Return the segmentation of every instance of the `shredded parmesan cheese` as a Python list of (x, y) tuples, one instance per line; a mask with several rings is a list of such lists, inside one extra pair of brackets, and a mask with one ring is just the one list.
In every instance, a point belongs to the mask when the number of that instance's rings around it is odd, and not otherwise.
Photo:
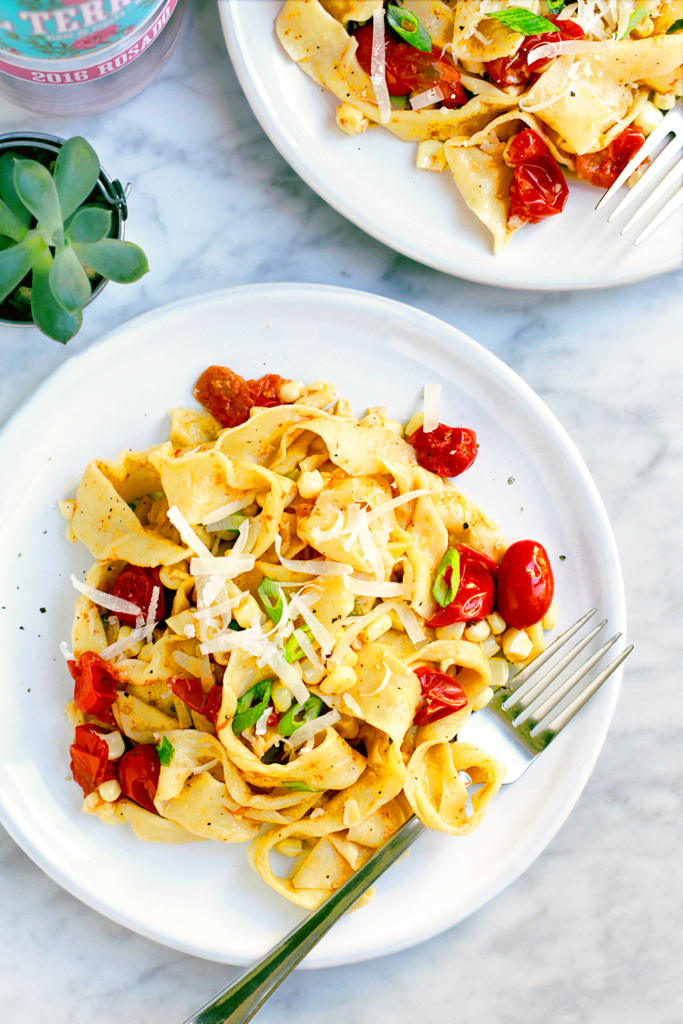
[(209, 557), (193, 558), (190, 564), (190, 571), (193, 576), (200, 576), (233, 577), (252, 570), (255, 564), (255, 559), (253, 555), (249, 555), (241, 557), (235, 557), (231, 555), (219, 557)]
[(115, 612), (139, 616), (142, 610), (136, 605), (124, 599), (115, 596), (107, 592), (96, 589), (86, 584), (79, 582), (75, 576), (71, 574), (70, 579), (75, 589), (77, 590), (96, 604)]
[(288, 569), (308, 575), (342, 575), (352, 571), (351, 567), (345, 564), (324, 560), (297, 560), (284, 558), (281, 553), (282, 542), (280, 536), (276, 534), (275, 541), (275, 549), (281, 564)]
[(343, 694), (343, 702), (353, 713), (357, 717), (362, 719), (362, 711), (357, 701), (348, 693)]
[(396, 498), (391, 499), (379, 505), (374, 509), (367, 512), (367, 520), (368, 524), (382, 517), (390, 511), (410, 501), (432, 493), (427, 489), (420, 489), (408, 492)]
[(358, 596), (386, 598), (402, 597), (406, 595), (408, 589), (405, 584), (394, 582), (381, 582), (361, 580), (355, 576), (348, 575), (344, 577), (344, 583), (347, 590)]
[(168, 510), (167, 515), (168, 519), (178, 530), (183, 541), (200, 557), (211, 558), (211, 553), (204, 543), (201, 541), (175, 504)]
[(426, 636), (419, 623), (417, 615), (408, 605), (396, 602), (393, 606), (409, 638), (414, 645), (426, 640)]
[(411, 98), (409, 102), (413, 110), (419, 110), (438, 102), (442, 102), (444, 98), (441, 88), (437, 86), (429, 89), (418, 94)]
[(239, 498), (220, 507), (204, 517), (203, 524), (205, 526), (213, 525), (243, 509), (253, 502), (250, 494), (245, 497)]
[(298, 612), (310, 628), (313, 635), (326, 655), (332, 651), (335, 642), (334, 638), (301, 598), (299, 595), (292, 596), (290, 603), (292, 612), (296, 614)]
[(306, 723), (299, 728), (289, 737), (285, 739), (285, 745), (292, 749), (301, 746), (320, 732), (325, 730), (339, 721), (341, 717), (337, 711), (331, 710), (324, 715), (310, 722)]
[(380, 113), (380, 119), (382, 123), (388, 123), (391, 119), (391, 102), (386, 80), (384, 19), (385, 15), (383, 5), (373, 10), (373, 33), (371, 67), (371, 79)]
[(424, 385), (424, 412), (423, 433), (429, 433), (436, 429), (439, 423), (440, 407), (441, 385), (438, 384), (428, 383)]
[(73, 652), (69, 649), (66, 641), (62, 641), (59, 646), (60, 651), (63, 655), (67, 661), (74, 660), (75, 656)]

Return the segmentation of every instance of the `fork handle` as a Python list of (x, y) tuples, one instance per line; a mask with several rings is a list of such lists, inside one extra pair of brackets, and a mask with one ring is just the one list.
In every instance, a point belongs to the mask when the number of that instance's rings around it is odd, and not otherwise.
[(238, 976), (236, 980), (183, 1024), (247, 1024), (272, 993), (328, 931), (332, 926), (366, 891), (414, 842), (426, 827), (415, 817), (411, 817), (386, 844), (382, 847), (316, 910), (286, 936), (256, 964)]

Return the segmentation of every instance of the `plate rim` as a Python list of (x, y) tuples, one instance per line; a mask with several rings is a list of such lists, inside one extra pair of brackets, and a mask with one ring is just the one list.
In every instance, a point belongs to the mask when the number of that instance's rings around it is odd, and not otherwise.
[[(483, 366), (492, 368), (499, 378), (513, 384), (518, 396), (544, 420), (552, 424), (581, 479), (608, 546), (605, 552), (611, 565), (614, 583), (615, 623), (626, 636), (626, 605), (622, 571), (613, 531), (598, 489), (579, 451), (565, 429), (546, 404), (525, 381), (492, 352), (449, 323), (416, 307), (374, 293), (331, 285), (281, 282), (242, 285), (220, 289), (181, 299), (155, 308), (116, 327), (82, 352), (76, 353), (54, 370), (22, 403), (0, 431), (0, 462), (16, 431), (20, 435), (24, 418), (31, 415), (32, 402), (44, 393), (60, 387), (78, 365), (96, 359), (101, 349), (114, 343), (131, 330), (173, 315), (176, 310), (196, 306), (218, 304), (245, 296), (268, 292), (271, 297), (282, 291), (321, 298), (327, 295), (334, 301), (354, 299), (359, 306), (373, 307), (378, 317), (382, 308), (409, 318), (421, 329), (436, 331), (440, 343), (453, 339)], [(586, 785), (604, 744), (619, 694), (623, 671), (620, 667), (612, 677), (609, 701), (593, 748), (576, 779), (570, 798), (555, 811), (547, 828), (527, 850), (524, 857), (515, 861), (488, 892), (455, 921), (429, 922), (428, 927), (416, 928), (413, 936), (401, 939), (358, 957), (353, 955), (306, 958), (301, 968), (314, 969), (365, 961), (409, 948), (443, 932), (483, 906), (524, 873), (554, 837), (571, 812)], [(81, 888), (77, 879), (68, 875), (35, 845), (6, 809), (0, 787), (0, 820), (14, 840), (39, 868), (69, 893), (104, 916), (153, 941), (188, 954), (216, 961), (216, 957), (204, 950), (174, 941), (120, 912)], [(251, 962), (232, 956), (217, 962), (244, 964)], [(6, 495), (0, 505), (7, 503)]]
[(240, 45), (239, 18), (234, 15), (246, 0), (217, 0), (221, 25), (225, 43), (238, 80), (253, 113), (265, 133), (283, 158), (307, 185), (329, 205), (357, 227), (387, 247), (419, 263), (450, 276), (480, 284), (520, 291), (544, 292), (593, 290), (633, 285), (681, 269), (682, 264), (674, 254), (664, 266), (625, 273), (616, 280), (595, 279), (587, 276), (578, 282), (565, 283), (562, 277), (547, 283), (531, 285), (501, 272), (496, 273), (496, 264), (490, 264), (484, 273), (477, 273), (476, 259), (464, 269), (460, 267), (456, 270), (430, 257), (429, 252), (405, 243), (401, 237), (381, 225), (368, 225), (361, 214), (355, 211), (351, 202), (338, 193), (292, 150), (288, 144), (286, 134), (270, 116), (245, 57), (245, 49)]

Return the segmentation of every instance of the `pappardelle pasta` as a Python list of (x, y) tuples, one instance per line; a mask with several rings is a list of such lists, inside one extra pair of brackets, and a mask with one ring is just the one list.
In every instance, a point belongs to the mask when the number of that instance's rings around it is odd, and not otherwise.
[[(438, 422), (437, 390), (427, 385), (424, 409), (405, 428), (377, 406), (359, 420), (326, 380), (305, 385), (271, 374), (252, 382), (216, 365), (201, 375), (194, 393), (205, 409), (173, 409), (169, 441), (143, 452), (125, 451), (114, 461), (96, 459), (87, 466), (74, 499), (62, 502), (70, 538), (84, 543), (96, 560), (82, 583), (72, 576), (77, 591), (71, 653), (62, 645), (73, 678), (71, 771), (85, 795), (84, 809), (108, 824), (126, 823), (147, 842), (250, 841), (250, 862), (270, 887), (302, 907), (315, 908), (414, 813), (429, 827), (454, 835), (468, 834), (479, 824), (506, 771), (490, 754), (456, 738), (463, 722), (507, 682), (510, 665), (521, 667), (544, 649), (544, 628), (554, 627), (553, 574), (543, 546), (527, 539), (507, 547), (499, 528), (447, 479), (465, 472), (477, 456), (476, 434)], [(273, 850), (295, 859), (291, 876), (278, 878), (269, 861)]]
[(683, 91), (683, 0), (398, 0), (286, 0), (275, 24), (281, 45), (301, 69), (338, 98), (337, 126), (352, 137), (380, 124), (402, 141), (417, 143), (417, 168), (439, 172), (448, 168), (466, 204), (492, 234), (494, 254), (500, 251), (520, 227), (563, 212), (569, 193), (563, 170), (602, 188), (609, 187)]

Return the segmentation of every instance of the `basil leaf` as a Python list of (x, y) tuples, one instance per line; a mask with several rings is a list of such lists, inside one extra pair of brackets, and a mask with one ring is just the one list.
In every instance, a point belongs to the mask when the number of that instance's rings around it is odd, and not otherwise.
[(301, 726), (319, 717), (323, 707), (323, 701), (317, 696), (313, 695), (303, 704), (297, 704), (291, 707), (280, 720), (278, 727), (279, 735), (286, 736), (290, 736)]
[[(436, 602), (444, 608), (451, 604), (457, 593), (460, 582), (460, 555), (456, 548), (449, 548), (443, 556), (439, 565), (432, 589), (432, 594)], [(446, 579), (450, 572), (450, 582)]]
[(672, 34), (677, 32), (683, 30), (683, 18), (675, 21), (670, 27), (665, 34)]
[(637, 8), (632, 14), (625, 30), (620, 39), (623, 39), (629, 36), (632, 30), (643, 20), (650, 15), (650, 10), (643, 8)]
[(271, 693), (271, 679), (254, 684), (238, 701), (236, 711), (232, 724), (233, 732), (237, 735), (255, 724), (269, 705)]
[(555, 14), (561, 11), (565, 5), (566, 0), (545, 0), (550, 14)]
[(276, 582), (266, 576), (259, 586), (257, 592), (260, 598), (264, 608), (271, 621), (278, 625), (282, 617), (285, 606), (283, 592)]
[(432, 38), (413, 12), (402, 7), (390, 4), (387, 9), (387, 21), (391, 28), (404, 40), (410, 45), (421, 52), (432, 52)]
[(510, 7), (505, 10), (494, 12), (489, 12), (487, 16), (496, 19), (516, 33), (527, 36), (551, 32), (557, 32), (557, 28), (552, 22), (521, 7)]
[[(296, 637), (293, 633), (288, 639), (284, 648), (285, 660), (290, 664), (305, 657), (305, 653), (300, 646)], [(313, 635), (309, 626), (306, 625), (300, 628), (311, 640)]]
[(300, 781), (293, 780), (291, 781), (284, 781), (281, 783), (282, 787), (288, 790), (296, 792), (322, 792)]
[(174, 746), (164, 734), (161, 740), (156, 746), (156, 749), (159, 755), (160, 764), (163, 766), (169, 766), (174, 756)]

